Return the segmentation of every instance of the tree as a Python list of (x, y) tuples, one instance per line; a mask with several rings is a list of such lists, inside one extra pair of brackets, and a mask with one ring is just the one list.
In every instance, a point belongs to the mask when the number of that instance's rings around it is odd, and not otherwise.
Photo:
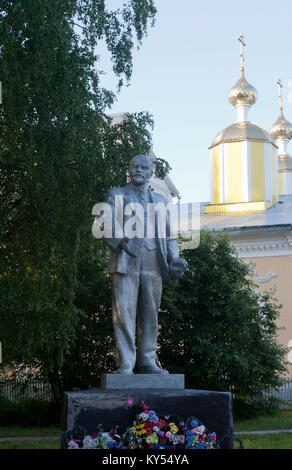
[[(0, 44), (1, 48), (0, 75), (3, 85), (3, 104), (0, 111), (0, 221), (0, 306), (1, 310), (0, 337), (3, 347), (4, 364), (19, 363), (39, 372), (53, 383), (59, 382), (60, 390), (64, 357), (77, 339), (86, 310), (86, 303), (77, 301), (93, 282), (95, 270), (82, 271), (86, 257), (94, 266), (93, 250), (98, 263), (105, 254), (97, 244), (92, 248), (93, 238), (91, 232), (93, 204), (103, 200), (109, 187), (125, 183), (128, 163), (135, 154), (150, 151), (152, 118), (146, 113), (131, 115), (120, 125), (112, 126), (106, 112), (114, 100), (114, 93), (101, 87), (97, 53), (100, 42), (104, 40), (112, 58), (114, 70), (122, 87), (123, 80), (129, 81), (132, 69), (132, 52), (135, 41), (139, 44), (145, 35), (149, 21), (153, 23), (156, 11), (152, 0), (127, 0), (119, 10), (109, 11), (102, 0), (0, 0)], [(161, 177), (169, 169), (163, 160), (159, 160), (157, 171)]]
[(226, 235), (215, 236), (207, 231), (202, 231), (199, 247), (195, 249), (182, 251), (182, 255), (188, 262), (188, 268), (179, 284), (175, 285), (170, 281), (166, 284), (161, 305), (160, 319), (159, 356), (161, 363), (173, 373), (185, 373), (188, 387), (213, 390), (230, 391), (237, 397), (249, 396), (251, 400), (261, 398), (263, 390), (279, 385), (278, 377), (285, 372), (284, 357), (287, 349), (278, 344), (276, 321), (281, 310), (270, 291), (260, 296), (251, 277), (251, 267), (237, 256)]

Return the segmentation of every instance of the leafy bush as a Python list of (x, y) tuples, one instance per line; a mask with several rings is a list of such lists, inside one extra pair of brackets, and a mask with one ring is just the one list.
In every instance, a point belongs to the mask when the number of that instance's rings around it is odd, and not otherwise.
[(235, 420), (240, 420), (258, 417), (261, 416), (268, 415), (270, 416), (279, 413), (279, 403), (277, 399), (272, 397), (269, 398), (265, 397), (260, 398), (258, 397), (253, 399), (245, 400), (237, 398), (238, 399), (233, 400), (233, 416)]
[(0, 425), (5, 426), (9, 425), (32, 426), (49, 426), (58, 425), (60, 422), (60, 407), (56, 405), (53, 401), (49, 401), (34, 399), (29, 399), (17, 401), (11, 401), (3, 397), (0, 397)]

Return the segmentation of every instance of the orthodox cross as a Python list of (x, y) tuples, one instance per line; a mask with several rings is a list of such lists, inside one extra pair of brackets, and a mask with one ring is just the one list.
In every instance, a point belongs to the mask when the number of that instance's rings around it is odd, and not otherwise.
[(238, 39), (240, 43), (240, 51), (241, 63), (241, 67), (240, 71), (243, 72), (244, 70), (244, 48), (246, 45), (244, 41), (243, 33), (241, 33)]
[(280, 105), (280, 111), (282, 114), (283, 109), (282, 98), (282, 89), (283, 87), (280, 76), (277, 81), (279, 93), (278, 93)]

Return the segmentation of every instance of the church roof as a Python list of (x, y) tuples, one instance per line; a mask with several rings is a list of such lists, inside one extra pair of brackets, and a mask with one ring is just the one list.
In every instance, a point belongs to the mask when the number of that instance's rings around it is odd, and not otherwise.
[(218, 133), (214, 140), (209, 148), (213, 148), (213, 147), (222, 143), (231, 142), (236, 142), (248, 140), (254, 141), (258, 141), (269, 142), (277, 147), (275, 142), (268, 132), (258, 125), (254, 123), (247, 121), (242, 122), (236, 122), (228, 126)]
[(285, 226), (292, 230), (292, 195), (280, 196), (278, 204), (264, 211), (251, 213), (225, 214), (204, 214), (204, 207), (207, 203), (201, 203), (201, 210), (200, 221), (201, 229), (205, 228), (216, 232), (224, 230), (229, 231), (249, 229), (281, 229)]

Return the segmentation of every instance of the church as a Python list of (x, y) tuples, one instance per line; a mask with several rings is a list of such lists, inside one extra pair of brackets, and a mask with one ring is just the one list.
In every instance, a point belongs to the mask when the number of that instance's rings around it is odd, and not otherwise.
[(289, 363), (287, 375), (292, 376), (292, 156), (287, 153), (287, 145), (292, 136), (292, 125), (283, 114), (282, 86), (281, 79), (277, 80), (279, 91), (279, 117), (267, 131), (257, 124), (249, 120), (249, 111), (258, 98), (257, 90), (246, 79), (244, 67), (244, 44), (243, 36), (239, 35), (240, 46), (241, 66), (239, 79), (231, 89), (228, 96), (229, 102), (235, 107), (237, 114), (236, 121), (218, 133), (210, 144), (210, 203), (201, 204), (201, 229), (206, 228), (215, 233), (224, 231), (228, 233), (232, 243), (236, 248), (240, 258), (254, 265), (254, 278), (260, 292), (275, 288), (275, 295), (282, 307), (278, 324), (280, 328), (278, 341), (290, 349), (286, 359)]

